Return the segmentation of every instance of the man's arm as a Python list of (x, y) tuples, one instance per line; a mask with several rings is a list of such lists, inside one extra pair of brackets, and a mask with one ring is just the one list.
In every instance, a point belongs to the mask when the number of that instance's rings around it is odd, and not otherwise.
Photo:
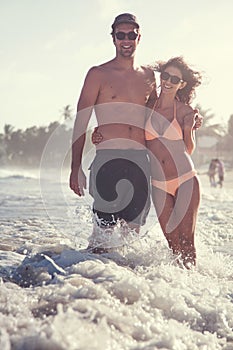
[(152, 111), (155, 106), (155, 104), (158, 98), (156, 87), (156, 82), (154, 73), (150, 68), (149, 70), (149, 79), (151, 88), (151, 92), (149, 97), (146, 103), (146, 120), (147, 120)]
[(74, 192), (80, 196), (84, 195), (84, 190), (86, 187), (86, 178), (84, 173), (82, 169), (82, 157), (86, 136), (86, 132), (89, 121), (95, 104), (97, 100), (100, 88), (100, 73), (98, 67), (92, 67), (89, 71), (86, 77), (80, 96), (77, 107), (77, 112), (75, 121), (74, 125), (72, 143), (72, 158), (70, 180), (70, 187)]

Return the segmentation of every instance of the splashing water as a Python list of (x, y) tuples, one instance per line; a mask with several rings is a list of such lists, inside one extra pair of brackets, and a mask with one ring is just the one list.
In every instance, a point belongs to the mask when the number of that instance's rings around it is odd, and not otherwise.
[(84, 202), (80, 202), (67, 190), (64, 204), (54, 193), (55, 186), (52, 182), (48, 187), (47, 197), (51, 204), (50, 216), (44, 209), (37, 180), (33, 178), (17, 178), (1, 177), (1, 204), (0, 281), (0, 350), (44, 350), (109, 349), (152, 350), (161, 349), (184, 350), (233, 350), (233, 271), (232, 237), (233, 215), (232, 188), (222, 189), (203, 187), (202, 203), (199, 213), (196, 236), (197, 260), (197, 267), (188, 271), (177, 266), (162, 234), (153, 210), (150, 214), (144, 231), (139, 235), (132, 231), (127, 237), (122, 232), (122, 227), (119, 222), (109, 242), (117, 248), (103, 254), (92, 254), (86, 250), (93, 223), (90, 207)]

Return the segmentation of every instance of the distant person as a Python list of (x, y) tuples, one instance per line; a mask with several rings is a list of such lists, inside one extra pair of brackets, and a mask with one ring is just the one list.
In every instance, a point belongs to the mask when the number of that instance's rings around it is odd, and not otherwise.
[(217, 170), (217, 166), (216, 159), (212, 159), (209, 165), (209, 168), (207, 173), (209, 177), (210, 186), (212, 187), (216, 187), (216, 182), (215, 177)]
[(220, 188), (222, 188), (224, 179), (224, 175), (225, 171), (224, 166), (224, 162), (218, 159), (215, 159), (217, 167), (218, 180), (217, 184), (219, 184)]

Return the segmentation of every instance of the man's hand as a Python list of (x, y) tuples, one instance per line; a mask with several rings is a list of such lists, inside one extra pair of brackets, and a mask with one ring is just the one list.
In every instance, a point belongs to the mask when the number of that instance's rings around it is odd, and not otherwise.
[(70, 188), (79, 196), (84, 196), (84, 189), (86, 189), (86, 177), (82, 169), (81, 168), (78, 170), (72, 170), (70, 176)]
[(195, 123), (193, 129), (195, 129), (195, 130), (200, 128), (202, 126), (203, 122), (203, 115), (202, 117), (199, 113), (199, 110), (198, 109), (194, 109), (195, 117)]
[(95, 127), (95, 128), (92, 134), (91, 139), (93, 144), (96, 145), (102, 142), (103, 138), (102, 134), (99, 132), (98, 131), (98, 127)]

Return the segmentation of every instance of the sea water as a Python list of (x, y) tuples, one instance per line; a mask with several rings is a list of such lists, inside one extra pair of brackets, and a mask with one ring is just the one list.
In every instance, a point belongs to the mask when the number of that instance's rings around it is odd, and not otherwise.
[(88, 245), (88, 238), (92, 231), (91, 201), (87, 193), (85, 199), (80, 199), (69, 190), (67, 173), (60, 178), (57, 173), (42, 179), (37, 171), (1, 170), (0, 179), (0, 350), (66, 350), (91, 349), (154, 350), (158, 349), (187, 350), (233, 350), (233, 189), (227, 178), (222, 189), (209, 187), (207, 176), (202, 175), (202, 198), (198, 219), (196, 232), (197, 266), (191, 270), (182, 269), (174, 264), (174, 259), (161, 232), (153, 207), (147, 222), (140, 235), (124, 242), (124, 246), (102, 255), (79, 252)]

